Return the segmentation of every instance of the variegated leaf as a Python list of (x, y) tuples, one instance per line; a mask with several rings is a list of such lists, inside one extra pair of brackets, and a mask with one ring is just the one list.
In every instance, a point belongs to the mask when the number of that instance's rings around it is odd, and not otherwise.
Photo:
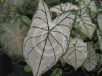
[(98, 16), (98, 23), (100, 31), (102, 31), (102, 15), (100, 13)]
[(90, 38), (92, 37), (93, 33), (95, 30), (96, 26), (93, 24), (91, 19), (86, 9), (86, 5), (85, 7), (84, 2), (82, 2), (79, 6), (78, 14), (77, 19), (78, 25), (74, 26), (77, 28), (75, 29), (79, 29), (81, 33), (82, 33), (86, 36)]
[(94, 49), (92, 43), (88, 43), (88, 49), (87, 47), (88, 51), (88, 57), (83, 66), (86, 68), (84, 69), (88, 69), (86, 70), (90, 71), (94, 70), (97, 64), (97, 57)]
[(102, 32), (99, 30), (97, 30), (98, 41), (100, 50), (102, 50)]
[(64, 12), (72, 10), (77, 10), (79, 8), (77, 6), (70, 3), (62, 3), (59, 5), (57, 5), (50, 8), (50, 11), (57, 13), (57, 15), (58, 15)]
[(84, 62), (87, 58), (87, 44), (82, 41), (82, 40), (78, 38), (73, 38), (75, 39), (70, 39), (70, 42), (68, 50), (64, 57), (63, 57), (65, 61), (66, 62), (71, 65), (76, 69), (78, 69)]
[(24, 56), (27, 62), (30, 66), (32, 69), (34, 76), (40, 76), (40, 75), (48, 70), (54, 65), (55, 65), (58, 60), (62, 54), (66, 51), (69, 37), (70, 37), (70, 29), (71, 31), (73, 21), (75, 17), (72, 12), (68, 12), (58, 16), (54, 21), (51, 20), (50, 13), (48, 7), (44, 1), (43, 0), (39, 0), (38, 8), (35, 15), (34, 16), (32, 23), (32, 24), (29, 31), (27, 36), (24, 41), (24, 46), (23, 48), (24, 52)]
[(95, 1), (87, 0), (82, 0), (82, 2), (81, 2), (83, 6), (90, 8), (91, 12), (96, 12), (97, 11), (97, 7), (96, 6)]
[(99, 30), (97, 30), (98, 40), (100, 49), (102, 50), (102, 15), (100, 13), (98, 16), (98, 22)]

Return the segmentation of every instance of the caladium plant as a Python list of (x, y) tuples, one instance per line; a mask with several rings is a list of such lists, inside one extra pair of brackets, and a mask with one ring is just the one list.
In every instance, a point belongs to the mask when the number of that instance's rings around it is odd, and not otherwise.
[(102, 50), (102, 15), (100, 14), (99, 13), (98, 18), (99, 30), (97, 32), (98, 36), (99, 44), (100, 49)]
[[(97, 58), (96, 54), (95, 49), (93, 46), (93, 42), (92, 38), (94, 34), (95, 30), (97, 33), (97, 37), (98, 35), (99, 42), (102, 42), (102, 37), (100, 37), (100, 33), (96, 31), (98, 23), (99, 27), (101, 26), (100, 19), (99, 17), (97, 24), (94, 23), (92, 17), (90, 16), (94, 13), (96, 13), (97, 9), (93, 0), (91, 3), (91, 0), (78, 0), (78, 5), (74, 5), (70, 3), (62, 3), (53, 7), (50, 8), (50, 10), (48, 6), (43, 0), (39, 0), (38, 7), (38, 8), (34, 16), (28, 33), (24, 40), (23, 49), (23, 53), (26, 61), (32, 69), (33, 73), (34, 76), (40, 76), (45, 72), (48, 70), (57, 63), (60, 58), (63, 58), (64, 61), (69, 64), (73, 66), (75, 69), (76, 71), (79, 67), (83, 66), (86, 70), (91, 71), (95, 69), (97, 65)], [(54, 12), (58, 15), (52, 21), (51, 12)], [(73, 29), (75, 29), (79, 32), (75, 34), (74, 38), (72, 36)], [(84, 42), (84, 38), (89, 38), (89, 41)], [(101, 45), (99, 49), (101, 50)], [(85, 37), (82, 36), (84, 35)], [(75, 33), (75, 31), (73, 32)]]
[[(50, 68), (58, 61), (62, 54), (66, 51), (67, 47), (67, 45), (69, 42), (70, 32), (74, 21), (75, 15), (71, 11), (58, 16), (53, 22), (51, 19), (50, 12), (47, 5), (46, 5), (44, 1), (40, 0), (39, 2), (38, 9), (35, 15), (34, 16), (32, 24), (28, 34), (26, 38), (25, 37), (24, 48), (24, 55), (26, 59), (27, 62), (29, 63), (33, 70), (34, 75), (37, 76), (41, 75), (44, 72)], [(70, 25), (67, 25), (68, 24)]]
[(92, 43), (87, 43), (88, 47), (87, 45), (88, 54), (87, 58), (83, 66), (89, 71), (92, 71), (94, 68), (95, 70), (95, 68), (97, 64), (97, 57), (95, 52), (95, 48), (94, 50)]
[(70, 39), (70, 43), (68, 49), (68, 50), (64, 57), (65, 62), (66, 62), (71, 65), (76, 69), (78, 69), (84, 62), (87, 58), (87, 44), (82, 41), (82, 40), (78, 38), (72, 39), (74, 38)]
[(54, 6), (50, 8), (50, 11), (58, 13), (56, 14), (58, 15), (66, 11), (77, 10), (79, 8), (77, 6), (70, 3), (62, 3), (62, 4)]

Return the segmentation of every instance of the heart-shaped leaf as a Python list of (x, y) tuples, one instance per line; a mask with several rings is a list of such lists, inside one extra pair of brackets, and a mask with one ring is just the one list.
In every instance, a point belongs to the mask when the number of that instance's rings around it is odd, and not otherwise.
[(63, 57), (65, 61), (66, 62), (71, 65), (76, 69), (77, 69), (83, 64), (87, 57), (87, 44), (82, 41), (82, 40), (78, 38), (73, 38), (75, 39), (71, 39), (70, 42), (68, 50), (64, 57)]
[(72, 25), (74, 21), (75, 15), (73, 15), (72, 11), (59, 15), (54, 21), (52, 21), (50, 16), (50, 12), (47, 5), (46, 4), (43, 0), (39, 0), (38, 8), (35, 15), (34, 16), (33, 21), (27, 36), (24, 41), (24, 49), (23, 47), (24, 52), (24, 56), (27, 62), (32, 68), (32, 69), (34, 76), (38, 76), (45, 72), (55, 64), (59, 59), (62, 54), (66, 51), (68, 42), (70, 40), (68, 40), (70, 36), (70, 32), (72, 27)]
[(88, 51), (88, 55), (87, 59), (84, 64), (83, 66), (89, 71), (90, 71), (94, 70), (97, 64), (97, 57), (94, 49), (92, 43), (88, 43), (88, 49), (87, 47)]
[(79, 29), (81, 33), (82, 33), (86, 36), (90, 38), (91, 36), (92, 38), (93, 33), (95, 30), (96, 26), (93, 24), (91, 19), (89, 15), (88, 14), (87, 10), (86, 9), (86, 5), (85, 7), (84, 3), (81, 3), (79, 6), (79, 8), (77, 18), (78, 25), (74, 26), (77, 28), (75, 29)]
[(50, 11), (57, 13), (57, 15), (58, 15), (64, 12), (72, 10), (77, 10), (79, 8), (77, 6), (70, 3), (62, 3), (59, 5), (57, 5), (50, 8)]

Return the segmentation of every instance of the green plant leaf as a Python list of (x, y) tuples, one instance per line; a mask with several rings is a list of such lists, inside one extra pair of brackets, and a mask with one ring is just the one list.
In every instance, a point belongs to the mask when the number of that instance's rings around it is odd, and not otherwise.
[(59, 5), (57, 5), (50, 8), (50, 11), (57, 13), (57, 15), (62, 14), (60, 13), (66, 12), (72, 10), (78, 10), (78, 7), (77, 6), (70, 3), (62, 3)]
[(51, 75), (52, 76), (62, 76), (63, 71), (60, 69), (57, 69), (53, 70), (53, 71)]
[(88, 49), (87, 47), (88, 51), (88, 55), (87, 59), (83, 65), (85, 68), (86, 69), (89, 71), (91, 71), (95, 69), (97, 64), (97, 57), (94, 49), (92, 43), (88, 43)]
[(23, 5), (24, 5), (26, 0), (11, 0), (7, 1), (11, 3), (10, 4), (14, 6), (19, 7)]
[(24, 71), (28, 72), (32, 72), (31, 68), (27, 65), (24, 67)]
[(9, 10), (8, 9), (3, 7), (0, 5), (0, 10), (2, 10), (0, 13), (0, 24), (4, 22), (6, 17), (7, 17), (7, 16), (9, 12)]
[(14, 18), (10, 21), (12, 22), (6, 23), (2, 23), (0, 26), (1, 26), (0, 29), (0, 41), (1, 45), (4, 49), (5, 54), (6, 53), (14, 59), (16, 59), (16, 57), (22, 59), (19, 57), (23, 57), (22, 54), (22, 47), (24, 36), (25, 36), (27, 31), (26, 32), (27, 28), (26, 26), (23, 26), (22, 20), (20, 16), (18, 16)]
[(24, 55), (24, 56), (28, 64), (32, 67), (33, 73), (36, 76), (38, 76), (50, 69), (53, 65), (55, 65), (63, 53), (66, 51), (70, 35), (70, 32), (72, 28), (72, 25), (74, 21), (75, 16), (72, 11), (64, 13), (60, 15), (53, 21), (51, 19), (50, 12), (47, 5), (46, 4), (43, 0), (39, 0), (38, 8), (35, 15), (34, 16), (30, 29), (27, 36), (24, 41), (24, 49), (23, 47), (24, 53), (23, 51)]
[(71, 65), (76, 69), (78, 69), (80, 66), (81, 68), (81, 66), (87, 58), (87, 43), (84, 43), (81, 39), (77, 38), (72, 38), (74, 39), (70, 39), (70, 42), (69, 47), (67, 52), (63, 58), (64, 58), (65, 62)]
[(31, 20), (26, 16), (22, 16), (22, 18), (23, 22), (29, 26), (31, 25)]

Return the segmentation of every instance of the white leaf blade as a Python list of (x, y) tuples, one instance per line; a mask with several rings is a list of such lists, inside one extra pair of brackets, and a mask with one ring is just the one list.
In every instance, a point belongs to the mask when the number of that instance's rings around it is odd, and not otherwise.
[(95, 1), (87, 0), (82, 0), (81, 2), (81, 6), (82, 5), (86, 7), (89, 7), (91, 11), (92, 12), (96, 12), (97, 11), (97, 7), (96, 6)]
[(97, 31), (98, 41), (100, 50), (102, 50), (102, 34), (98, 29)]
[(99, 32), (97, 29), (98, 40), (100, 49), (102, 50), (102, 32), (101, 34), (102, 30), (102, 15), (100, 14), (99, 13), (98, 17), (97, 21), (98, 19)]
[[(28, 34), (24, 41), (24, 55), (26, 59), (26, 60), (28, 63), (32, 68), (34, 76), (38, 76), (45, 72), (54, 65), (55, 65), (55, 64), (63, 53), (65, 52), (63, 51), (66, 51), (68, 40), (69, 36), (70, 37), (69, 33), (67, 36), (68, 30), (69, 32), (72, 25), (73, 21), (69, 21), (70, 29), (69, 26), (65, 25), (66, 26), (60, 26), (60, 24), (66, 21), (66, 17), (70, 17), (72, 16), (73, 20), (75, 17), (76, 16), (69, 15), (65, 16), (61, 15), (62, 16), (58, 16), (62, 18), (59, 19), (58, 17), (53, 21), (53, 23), (51, 19), (49, 10), (46, 4), (41, 0), (40, 1), (40, 2), (38, 6), (38, 9), (35, 15), (34, 16), (32, 24)], [(69, 20), (71, 18), (67, 19)], [(45, 13), (46, 10), (46, 15)], [(40, 9), (42, 10), (39, 10)]]
[(93, 33), (94, 32), (96, 27), (95, 24), (93, 24), (91, 19), (86, 9), (86, 5), (85, 7), (84, 3), (81, 3), (79, 7), (80, 9), (78, 11), (79, 15), (78, 13), (77, 18), (78, 25), (74, 26), (76, 27), (77, 30), (77, 28), (81, 30), (79, 31), (84, 34), (86, 36), (90, 38), (92, 37)]
[(98, 16), (98, 22), (99, 28), (102, 32), (102, 15), (100, 13)]
[(94, 70), (97, 64), (97, 57), (94, 49), (92, 45), (92, 43), (88, 43), (88, 57), (83, 66), (84, 66), (86, 70), (90, 71)]
[(77, 6), (70, 3), (62, 3), (59, 5), (57, 5), (50, 8), (50, 11), (57, 13), (57, 15), (58, 15), (64, 12), (72, 10), (77, 10), (79, 8)]
[(70, 40), (69, 48), (67, 52), (64, 57), (63, 57), (66, 62), (71, 65), (76, 69), (77, 69), (83, 64), (87, 57), (87, 44), (82, 41), (81, 39), (77, 38), (73, 39)]
[[(38, 37), (38, 36), (41, 36), (45, 34), (46, 35), (44, 31), (44, 34), (41, 33), (38, 33), (37, 35), (36, 34), (33, 34), (34, 31), (40, 29), (41, 32), (43, 29), (45, 31), (47, 30), (47, 27), (46, 28), (44, 26), (47, 26), (47, 23), (52, 23), (52, 21), (51, 21), (50, 13), (46, 4), (43, 2), (43, 0), (39, 0), (38, 8), (35, 15), (34, 15), (30, 29), (26, 38), (25, 38), (25, 41), (31, 37)], [(28, 54), (28, 52), (24, 52), (24, 56)], [(34, 36), (31, 36), (34, 35)], [(46, 12), (46, 14), (45, 13)], [(24, 43), (25, 44), (25, 42)], [(26, 51), (28, 51), (26, 50)], [(44, 29), (45, 29), (45, 30)], [(37, 32), (36, 32), (37, 33)], [(27, 54), (26, 54), (27, 53)]]
[[(52, 56), (48, 57), (47, 58), (46, 54), (43, 55), (45, 49), (45, 45), (47, 44), (46, 40), (47, 42), (47, 37), (46, 39), (47, 34), (45, 34), (47, 30), (48, 27), (51, 27), (49, 26), (51, 22), (52, 23), (49, 10), (46, 4), (43, 0), (39, 0), (38, 9), (36, 12), (36, 14), (34, 16), (33, 21), (31, 25), (30, 29), (27, 36), (24, 41), (24, 46), (23, 50), (24, 56), (27, 62), (30, 66), (32, 69), (34, 76), (39, 76), (43, 73), (48, 70), (48, 68), (52, 67), (52, 64), (53, 66), (56, 62), (56, 60), (53, 53)], [(39, 52), (39, 44), (43, 46), (44, 49), (41, 48)], [(50, 45), (51, 47), (51, 44)], [(52, 51), (51, 52), (52, 54)]]
[(53, 30), (52, 33), (55, 32), (58, 34), (58, 33), (61, 34), (62, 34), (62, 40), (63, 40), (61, 44), (63, 45), (64, 52), (62, 53), (65, 53), (67, 48), (68, 48), (69, 41), (70, 37), (70, 33), (72, 29), (74, 20), (75, 18), (75, 16), (72, 11), (68, 11), (70, 12), (62, 13), (60, 16), (59, 14), (57, 18), (56, 16), (56, 18), (53, 22), (55, 25)]

